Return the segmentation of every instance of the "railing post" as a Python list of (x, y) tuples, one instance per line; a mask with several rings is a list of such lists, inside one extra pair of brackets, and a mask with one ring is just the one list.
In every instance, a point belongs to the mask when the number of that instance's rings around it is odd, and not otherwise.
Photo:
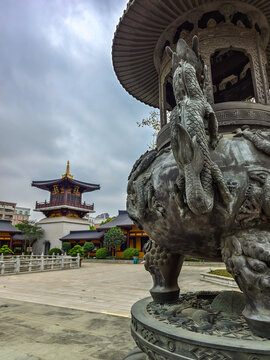
[(54, 263), (55, 253), (53, 253), (52, 256), (51, 269), (52, 271), (54, 268)]
[(1, 275), (4, 275), (5, 269), (5, 264), (3, 260), (2, 259), (1, 270)]
[(2, 252), (1, 255), (0, 260), (3, 261), (4, 261), (4, 254)]
[(81, 254), (77, 253), (77, 267), (80, 268), (80, 255)]
[(61, 268), (64, 269), (64, 256), (62, 253), (61, 258)]
[(16, 257), (15, 268), (15, 272), (17, 275), (20, 271), (20, 257), (18, 256)]
[(42, 251), (41, 258), (40, 271), (44, 271), (44, 255)]

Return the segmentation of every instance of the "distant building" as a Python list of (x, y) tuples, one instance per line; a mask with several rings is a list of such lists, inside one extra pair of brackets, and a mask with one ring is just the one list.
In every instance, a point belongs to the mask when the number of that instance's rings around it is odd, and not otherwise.
[(69, 162), (67, 164), (66, 173), (61, 178), (53, 180), (37, 181), (32, 181), (32, 186), (48, 191), (50, 194), (50, 200), (42, 202), (43, 203), (36, 202), (35, 211), (40, 211), (46, 216), (37, 223), (44, 231), (44, 237), (33, 245), (33, 251), (35, 254), (39, 254), (43, 252), (47, 255), (49, 248), (61, 248), (62, 244), (59, 239), (70, 233), (70, 231), (89, 230), (89, 223), (86, 217), (87, 213), (94, 213), (94, 204), (87, 204), (82, 201), (82, 193), (100, 190), (100, 185), (75, 180), (70, 173)]
[[(132, 220), (128, 217), (127, 211), (123, 210), (119, 210), (119, 213), (117, 217), (107, 223), (100, 226), (97, 230), (79, 231), (72, 231), (67, 235), (59, 239), (64, 242), (69, 242), (73, 246), (78, 244), (83, 246), (85, 242), (93, 242), (95, 245), (95, 250), (103, 246), (104, 233), (110, 229), (116, 227), (120, 228), (126, 237), (126, 242), (122, 246), (117, 249), (116, 253), (116, 257), (120, 258), (123, 257), (123, 251), (127, 248), (134, 248), (138, 249), (140, 253), (139, 256), (141, 258), (144, 256), (143, 249), (144, 246), (149, 239), (148, 235), (142, 230), (135, 226)], [(93, 253), (90, 255), (94, 255)]]
[(95, 227), (99, 226), (102, 222), (106, 221), (109, 217), (109, 214), (107, 213), (104, 213), (100, 214), (95, 217), (90, 217), (89, 215), (89, 223), (90, 225)]
[(104, 232), (100, 231), (92, 230), (89, 230), (85, 231), (72, 231), (67, 235), (59, 239), (63, 242), (68, 242), (70, 243), (72, 247), (76, 245), (80, 245), (82, 246), (87, 242), (92, 242), (95, 246), (95, 248), (91, 255), (94, 255), (94, 252), (103, 246), (103, 244)]
[(28, 208), (20, 207), (16, 206), (16, 203), (1, 201), (0, 202), (0, 220), (6, 220), (11, 221), (12, 225), (15, 225), (23, 221), (29, 220), (30, 214), (30, 209)]
[(16, 203), (1, 201), (0, 202), (0, 219), (3, 220), (7, 220), (12, 222), (16, 207)]
[(30, 216), (30, 208), (28, 208), (20, 207), (16, 206), (14, 215), (13, 216), (12, 225), (15, 225), (24, 221), (28, 221)]
[(119, 210), (119, 213), (117, 217), (109, 222), (99, 227), (97, 231), (103, 231), (105, 232), (110, 229), (114, 227), (119, 227), (125, 235), (127, 240), (125, 244), (118, 248), (117, 251), (116, 256), (120, 258), (123, 257), (123, 251), (127, 248), (137, 248), (140, 252), (139, 258), (144, 256), (143, 249), (144, 246), (149, 239), (148, 235), (144, 231), (139, 229), (130, 218), (126, 210)]

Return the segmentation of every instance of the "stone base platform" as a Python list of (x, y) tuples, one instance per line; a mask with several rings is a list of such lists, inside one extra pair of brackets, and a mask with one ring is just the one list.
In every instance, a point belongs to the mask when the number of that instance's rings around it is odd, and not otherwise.
[(153, 303), (152, 298), (146, 298), (134, 304), (131, 311), (132, 316), (131, 333), (137, 345), (143, 352), (136, 351), (127, 357), (128, 360), (143, 359), (158, 360), (176, 359), (183, 360), (270, 360), (270, 340), (254, 336), (249, 329), (240, 312), (243, 306), (241, 298), (239, 301), (239, 292), (226, 292), (226, 295), (237, 299), (236, 306), (231, 307), (232, 313), (230, 315), (223, 312), (223, 298), (218, 298), (213, 307), (209, 306), (220, 293), (199, 292), (199, 293), (188, 293), (181, 295), (178, 302), (174, 304), (166, 304), (160, 305)]

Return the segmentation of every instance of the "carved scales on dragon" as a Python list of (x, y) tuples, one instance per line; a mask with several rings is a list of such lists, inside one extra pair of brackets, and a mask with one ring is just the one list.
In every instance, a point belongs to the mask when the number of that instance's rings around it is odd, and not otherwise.
[[(211, 106), (206, 100), (200, 86), (203, 82), (203, 67), (198, 50), (198, 39), (195, 35), (193, 39), (192, 49), (188, 47), (185, 41), (181, 39), (177, 42), (176, 52), (173, 52), (170, 47), (165, 48), (172, 60), (173, 87), (176, 104), (171, 117), (171, 145), (174, 157), (178, 166), (181, 171), (177, 179), (174, 187), (175, 191), (175, 199), (183, 215), (185, 211), (184, 199), (188, 207), (195, 215), (200, 215), (210, 213), (214, 205), (214, 184), (218, 189), (223, 203), (228, 209), (231, 202), (231, 196), (218, 165), (211, 160), (209, 146), (215, 149), (219, 140), (217, 119)], [(208, 121), (209, 141), (205, 130), (204, 121)]]

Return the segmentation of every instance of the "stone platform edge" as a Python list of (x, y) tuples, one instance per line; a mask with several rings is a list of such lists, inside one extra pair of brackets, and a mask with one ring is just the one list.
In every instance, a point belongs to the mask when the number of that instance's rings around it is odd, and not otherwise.
[[(119, 264), (132, 264), (134, 263), (133, 260), (115, 260), (107, 259), (109, 260), (103, 259), (83, 259), (82, 261), (82, 265), (85, 262), (89, 263), (93, 262), (94, 263), (103, 263), (110, 264), (108, 263)], [(206, 267), (210, 266), (215, 267), (226, 267), (224, 263), (222, 262), (198, 262), (188, 261), (184, 261), (183, 266), (201, 266)], [(138, 259), (138, 264), (143, 264), (143, 259)]]
[(233, 287), (234, 288), (238, 288), (238, 286), (233, 278), (212, 274), (206, 273), (201, 273), (200, 276), (200, 280), (205, 281), (225, 286)]

